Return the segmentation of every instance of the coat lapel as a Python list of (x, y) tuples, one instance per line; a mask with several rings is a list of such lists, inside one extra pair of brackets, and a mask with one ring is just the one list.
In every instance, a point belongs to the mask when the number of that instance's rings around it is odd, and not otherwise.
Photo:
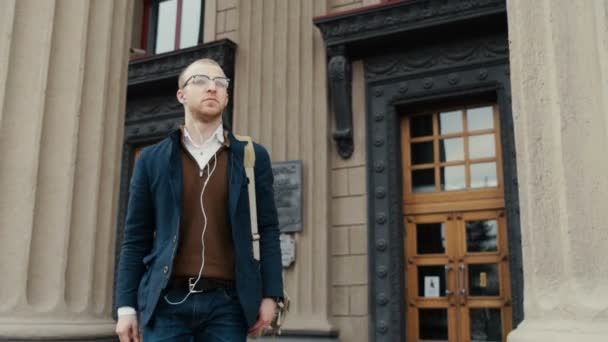
[(181, 130), (176, 130), (170, 136), (172, 142), (168, 160), (169, 179), (172, 195), (173, 193), (175, 204), (176, 202), (178, 213), (178, 217), (182, 215), (183, 202), (183, 180), (182, 165), (180, 153), (180, 148)]
[(242, 143), (234, 138), (231, 132), (229, 136), (231, 146), (230, 151), (230, 160), (228, 169), (229, 185), (229, 211), (231, 222), (235, 215), (241, 191), (242, 185), (246, 178), (242, 159), (244, 143)]

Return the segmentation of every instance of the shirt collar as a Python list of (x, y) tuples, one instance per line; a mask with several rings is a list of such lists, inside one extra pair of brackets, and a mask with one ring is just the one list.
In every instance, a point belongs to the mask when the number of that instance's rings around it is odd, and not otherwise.
[(224, 129), (222, 124), (220, 124), (217, 129), (213, 132), (210, 138), (201, 145), (200, 146), (195, 143), (189, 133), (185, 127), (186, 126), (182, 126), (183, 139), (189, 143), (190, 144), (196, 147), (201, 147), (208, 144), (213, 141), (217, 142), (222, 145), (226, 142), (225, 136)]

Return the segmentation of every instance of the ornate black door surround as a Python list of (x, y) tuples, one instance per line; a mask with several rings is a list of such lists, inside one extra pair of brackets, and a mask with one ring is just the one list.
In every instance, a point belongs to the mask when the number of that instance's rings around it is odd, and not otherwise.
[[(216, 60), (222, 67), (226, 74), (232, 81), (228, 91), (233, 94), (236, 44), (226, 39), (219, 41), (155, 56), (134, 60), (129, 63), (126, 113), (121, 174), (117, 235), (116, 262), (121, 241), (128, 197), (129, 182), (135, 154), (137, 148), (157, 142), (181, 125), (184, 119), (183, 106), (176, 100), (177, 80), (180, 71), (194, 61), (201, 58), (210, 58)], [(224, 122), (230, 126), (232, 122), (232, 106), (230, 102), (224, 114)]]
[(411, 0), (364, 8), (347, 13), (315, 18), (315, 24), (322, 32), (327, 47), (329, 89), (336, 121), (336, 130), (334, 134), (341, 156), (348, 158), (353, 151), (351, 95), (351, 61), (362, 59), (365, 65), (368, 199), (369, 311), (369, 341), (405, 341), (406, 304), (404, 286), (405, 274), (400, 122), (404, 111), (444, 102), (467, 101), (483, 98), (496, 101), (500, 110), (502, 131), (501, 135), (504, 169), (506, 213), (507, 219), (514, 328), (523, 318), (523, 282), (519, 209), (509, 70), (506, 6), (505, 0)]

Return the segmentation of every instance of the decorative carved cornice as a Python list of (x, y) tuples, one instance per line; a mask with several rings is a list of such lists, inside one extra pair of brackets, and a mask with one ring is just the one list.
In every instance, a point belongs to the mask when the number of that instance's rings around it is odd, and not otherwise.
[(182, 69), (195, 60), (202, 58), (210, 58), (216, 60), (222, 67), (229, 78), (233, 78), (235, 49), (237, 44), (227, 39), (219, 41), (173, 52), (150, 57), (133, 61), (129, 64), (128, 79), (128, 83), (129, 87), (140, 84), (174, 77), (178, 76)]
[(327, 45), (342, 44), (374, 39), (376, 37), (416, 30), (425, 27), (436, 26), (451, 22), (469, 20), (475, 17), (485, 16), (498, 13), (506, 13), (506, 5), (505, 0), (428, 0), (424, 1), (403, 1), (384, 6), (375, 7), (363, 12), (358, 12), (318, 18), (313, 22), (321, 31)]
[[(427, 46), (409, 50), (405, 50), (400, 53), (373, 57), (366, 60), (365, 76), (367, 81), (373, 81), (407, 74), (438, 70), (446, 68), (452, 69), (461, 65), (470, 67), (471, 63), (487, 63), (493, 61), (506, 62), (509, 56), (508, 43), (503, 34), (488, 37), (484, 37), (463, 41), (454, 41), (432, 46)], [(458, 79), (453, 75), (449, 75), (450, 83), (454, 84), (458, 83)]]
[(148, 120), (154, 117), (164, 116), (165, 115), (175, 113), (183, 114), (183, 106), (177, 100), (174, 94), (164, 95), (152, 96), (144, 98), (134, 98), (127, 102), (126, 117), (126, 122), (128, 124), (141, 120)]

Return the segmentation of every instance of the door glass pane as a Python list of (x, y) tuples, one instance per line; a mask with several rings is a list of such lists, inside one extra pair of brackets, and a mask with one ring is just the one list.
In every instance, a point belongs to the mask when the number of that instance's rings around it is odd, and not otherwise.
[(471, 188), (496, 187), (498, 183), (497, 182), (496, 162), (491, 162), (489, 163), (483, 163), (471, 164), (470, 168), (471, 184)]
[(444, 191), (448, 191), (461, 190), (465, 188), (465, 165), (459, 165), (457, 166), (449, 166), (441, 168), (441, 189)]
[(499, 268), (498, 264), (468, 264), (468, 278), (469, 292), (470, 296), (500, 296), (499, 275)]
[(180, 48), (185, 48), (194, 46), (198, 44), (200, 28), (201, 13), (201, 8), (202, 0), (183, 0), (182, 15), (180, 37)]
[(435, 191), (435, 168), (430, 169), (416, 170), (412, 171), (412, 186), (413, 192), (431, 192)]
[(440, 147), (440, 162), (459, 161), (464, 160), (464, 138), (452, 138), (450, 139), (442, 139), (439, 141)]
[(416, 143), (411, 144), (411, 161), (413, 165), (418, 164), (433, 163), (434, 159), (433, 140), (428, 142)]
[(470, 309), (470, 333), (472, 342), (502, 342), (502, 326), (500, 309)]
[(419, 338), (423, 340), (444, 341), (448, 341), (448, 320), (447, 309), (419, 309)]
[(497, 237), (498, 225), (496, 220), (482, 220), (478, 221), (466, 221), (467, 247), (467, 252), (473, 253), (476, 252), (492, 252), (498, 250), (497, 243)]
[(433, 136), (433, 126), (432, 115), (428, 115), (423, 115), (412, 117), (410, 120), (410, 134), (412, 138), (426, 136)]
[(468, 130), (471, 131), (487, 129), (491, 129), (494, 128), (493, 121), (493, 106), (486, 106), (488, 107), (483, 107), (471, 109), (467, 110), (467, 116)]
[(446, 134), (459, 133), (463, 132), (463, 120), (462, 111), (452, 111), (450, 112), (446, 112), (440, 113), (439, 121), (440, 133), (442, 135)]
[(431, 298), (444, 297), (446, 294), (446, 281), (447, 277), (445, 265), (436, 265), (432, 266), (418, 266), (418, 295), (421, 297)]
[(485, 135), (469, 136), (469, 159), (490, 158), (495, 157), (496, 153), (495, 142), (494, 134), (483, 134)]
[(157, 28), (156, 39), (155, 53), (161, 53), (171, 51), (173, 51), (175, 47), (175, 36), (177, 12), (177, 0), (169, 0), (167, 1), (163, 1), (159, 3)]
[(445, 225), (442, 223), (432, 223), (428, 224), (416, 224), (417, 254), (445, 254), (445, 249), (446, 245), (445, 238)]

